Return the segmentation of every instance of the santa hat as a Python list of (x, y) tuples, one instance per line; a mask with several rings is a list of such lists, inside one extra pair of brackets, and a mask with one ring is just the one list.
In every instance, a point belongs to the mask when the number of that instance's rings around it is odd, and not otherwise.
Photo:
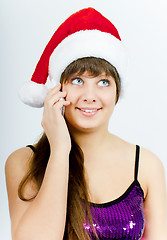
[(79, 11), (70, 16), (56, 31), (47, 45), (38, 63), (30, 81), (26, 82), (19, 91), (19, 97), (24, 103), (34, 107), (42, 107), (49, 88), (45, 85), (48, 77), (52, 83), (52, 87), (58, 83), (59, 83), (61, 74), (70, 63), (82, 57), (98, 57), (106, 60), (114, 66), (115, 66), (121, 78), (124, 78), (126, 67), (126, 57), (125, 50), (118, 32), (114, 25), (99, 12), (92, 8), (87, 8)]

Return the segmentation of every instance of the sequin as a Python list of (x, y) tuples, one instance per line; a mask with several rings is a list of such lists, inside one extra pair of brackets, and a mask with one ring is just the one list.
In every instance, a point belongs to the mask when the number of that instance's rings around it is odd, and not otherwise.
[[(121, 240), (137, 240), (141, 239), (144, 230), (144, 226), (145, 222), (143, 210), (144, 194), (142, 189), (138, 181), (134, 179), (134, 181), (123, 195), (117, 199), (113, 201), (107, 203), (101, 204), (90, 203), (90, 211), (92, 215), (95, 230), (100, 240), (114, 239)], [(83, 226), (90, 235), (92, 240), (96, 239), (90, 224), (85, 222)]]

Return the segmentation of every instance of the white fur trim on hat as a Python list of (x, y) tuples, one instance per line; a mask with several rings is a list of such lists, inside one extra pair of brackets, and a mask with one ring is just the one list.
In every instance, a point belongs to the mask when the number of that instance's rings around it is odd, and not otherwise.
[(116, 38), (110, 34), (105, 32), (102, 32), (98, 30), (82, 30), (67, 37), (56, 47), (51, 56), (49, 62), (49, 76), (54, 82), (55, 86), (60, 80), (61, 74), (69, 64), (78, 59), (84, 57), (96, 57), (101, 58), (106, 60), (114, 66), (117, 70), (122, 79), (126, 74), (126, 63), (127, 59), (126, 52), (125, 48), (121, 41)]

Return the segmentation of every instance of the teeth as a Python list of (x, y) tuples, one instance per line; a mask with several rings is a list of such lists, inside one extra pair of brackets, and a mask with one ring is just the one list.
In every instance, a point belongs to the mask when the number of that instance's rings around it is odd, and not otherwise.
[(97, 111), (97, 109), (91, 110), (85, 109), (81, 109), (82, 111), (87, 112), (93, 112)]

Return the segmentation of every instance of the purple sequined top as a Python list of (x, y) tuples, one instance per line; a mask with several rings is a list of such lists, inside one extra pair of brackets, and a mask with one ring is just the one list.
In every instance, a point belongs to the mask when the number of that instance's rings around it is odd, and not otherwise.
[[(125, 192), (125, 193), (115, 200), (106, 203), (100, 204), (90, 203), (90, 211), (92, 215), (94, 226), (97, 234), (100, 240), (114, 239), (123, 240), (137, 240), (141, 239), (144, 229), (144, 224), (145, 222), (143, 210), (144, 193), (137, 179), (138, 170), (139, 156), (140, 147), (136, 145), (136, 150), (135, 173), (135, 179), (129, 187)], [(89, 223), (84, 223), (83, 226), (90, 235), (92, 240), (96, 239), (94, 235), (91, 227)]]

